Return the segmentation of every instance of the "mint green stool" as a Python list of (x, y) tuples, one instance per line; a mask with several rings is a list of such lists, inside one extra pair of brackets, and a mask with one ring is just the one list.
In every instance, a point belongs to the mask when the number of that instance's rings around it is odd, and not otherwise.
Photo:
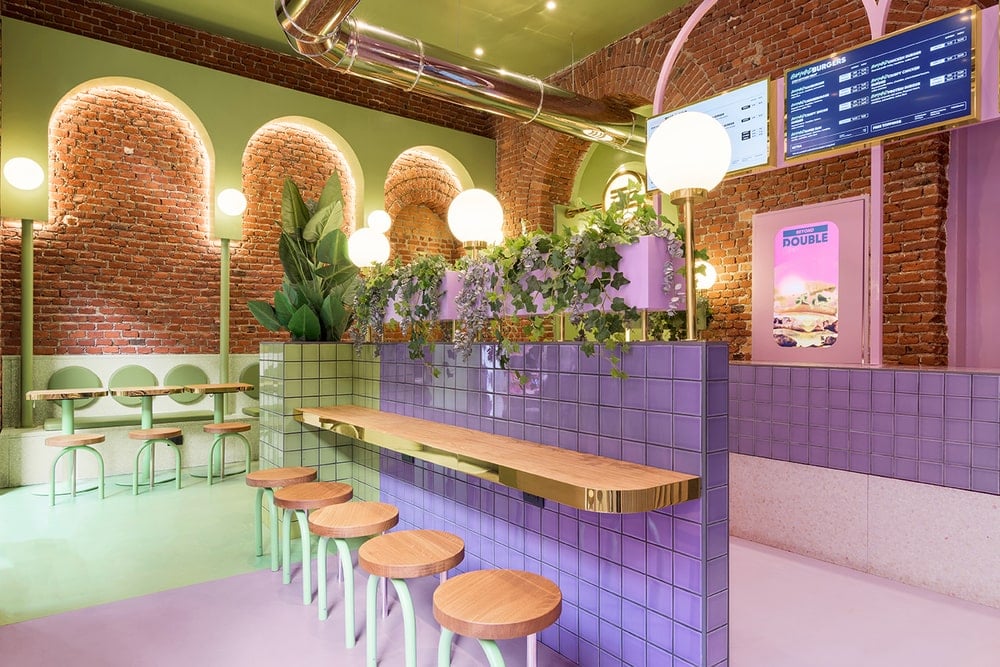
[(420, 529), (391, 532), (368, 540), (358, 549), (358, 560), (362, 568), (370, 574), (367, 590), (366, 613), (366, 651), (368, 667), (377, 666), (377, 622), (376, 615), (377, 589), (380, 579), (387, 578), (393, 585), (399, 599), (404, 623), (405, 661), (406, 667), (416, 667), (416, 622), (412, 599), (406, 583), (407, 579), (438, 574), (444, 582), (448, 570), (460, 564), (465, 556), (464, 542), (459, 536), (443, 531)]
[(247, 473), (245, 480), (247, 485), (257, 489), (255, 508), (255, 521), (256, 555), (263, 556), (262, 501), (267, 498), (270, 519), (271, 541), (271, 571), (277, 571), (279, 566), (279, 537), (277, 512), (274, 502), (274, 489), (297, 484), (314, 481), (319, 476), (315, 469), (304, 467), (283, 467), (259, 470)]
[(88, 451), (96, 457), (98, 464), (98, 491), (101, 499), (105, 498), (104, 477), (104, 464), (102, 454), (90, 446), (105, 442), (105, 436), (101, 434), (64, 434), (47, 438), (44, 445), (63, 449), (52, 462), (50, 469), (50, 485), (49, 490), (50, 506), (55, 506), (55, 477), (57, 464), (62, 457), (68, 454), (71, 455), (69, 477), (70, 493), (74, 498), (77, 492), (76, 485), (76, 460), (78, 451)]
[(282, 521), (282, 578), (283, 584), (291, 583), (290, 557), (291, 545), (291, 519), (293, 512), (300, 528), (302, 556), (303, 604), (310, 604), (312, 600), (311, 571), (311, 546), (307, 512), (324, 507), (349, 501), (353, 496), (353, 487), (347, 484), (336, 482), (320, 482), (302, 483), (284, 487), (275, 491), (273, 497), (274, 505), (284, 510)]
[(149, 489), (153, 491), (155, 484), (155, 443), (164, 443), (173, 451), (175, 459), (175, 470), (176, 488), (181, 489), (181, 455), (177, 443), (173, 440), (182, 436), (181, 428), (171, 427), (156, 427), (131, 430), (128, 435), (130, 439), (144, 441), (136, 454), (132, 488), (133, 495), (138, 495), (140, 465), (144, 452), (148, 451), (148, 467)]
[(235, 437), (242, 441), (245, 451), (245, 473), (250, 473), (251, 453), (251, 445), (243, 433), (251, 430), (251, 424), (242, 422), (221, 422), (208, 424), (203, 427), (204, 431), (215, 436), (210, 450), (207, 477), (208, 486), (213, 484), (213, 470), (217, 447), (221, 446), (219, 477), (220, 482), (225, 478), (225, 438), (230, 437)]
[(503, 667), (505, 663), (495, 640), (527, 637), (528, 641), (526, 664), (530, 667), (537, 665), (536, 640), (537, 634), (554, 623), (561, 613), (562, 594), (557, 585), (543, 576), (524, 571), (499, 569), (467, 572), (442, 583), (435, 591), (433, 597), (434, 617), (442, 628), (439, 644), (438, 667), (449, 667), (451, 663), (451, 644), (455, 633), (477, 639), (485, 652), (491, 667)]
[(363, 502), (359, 501), (327, 506), (312, 513), (309, 517), (309, 527), (312, 534), (319, 536), (317, 551), (318, 605), (318, 616), (321, 621), (328, 617), (327, 584), (326, 568), (328, 543), (331, 538), (336, 546), (344, 579), (345, 629), (345, 646), (352, 649), (356, 642), (356, 629), (354, 609), (354, 572), (350, 551), (365, 540), (375, 537), (398, 524), (398, 509), (393, 505), (377, 502)]

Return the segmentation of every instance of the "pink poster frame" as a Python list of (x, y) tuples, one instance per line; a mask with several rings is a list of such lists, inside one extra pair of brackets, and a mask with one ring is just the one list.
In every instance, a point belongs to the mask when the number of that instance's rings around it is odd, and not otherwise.
[[(752, 223), (752, 301), (751, 344), (752, 360), (783, 363), (850, 364), (869, 363), (867, 334), (868, 330), (868, 279), (869, 271), (867, 234), (870, 222), (870, 198), (867, 195), (754, 215)], [(795, 226), (828, 222), (836, 223), (839, 233), (839, 309), (837, 343), (829, 347), (800, 348), (779, 346), (774, 339), (773, 330), (775, 260), (774, 238), (780, 229)]]

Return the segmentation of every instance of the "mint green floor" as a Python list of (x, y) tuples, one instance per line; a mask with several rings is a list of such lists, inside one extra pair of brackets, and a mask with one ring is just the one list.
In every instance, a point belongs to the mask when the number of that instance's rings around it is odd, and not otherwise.
[(255, 557), (253, 514), (255, 490), (246, 486), (241, 474), (209, 487), (204, 480), (184, 475), (182, 490), (176, 490), (172, 483), (159, 485), (151, 494), (147, 489), (132, 497), (130, 488), (114, 484), (119, 478), (108, 479), (106, 499), (99, 501), (96, 490), (72, 497), (58, 496), (55, 507), (50, 507), (48, 497), (32, 495), (47, 485), (0, 490), (0, 625), (249, 572), (269, 565), (268, 531), (265, 526), (265, 557)]

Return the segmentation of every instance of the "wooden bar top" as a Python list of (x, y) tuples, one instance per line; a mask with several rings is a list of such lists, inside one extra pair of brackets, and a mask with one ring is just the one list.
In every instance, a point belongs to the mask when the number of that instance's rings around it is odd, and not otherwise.
[(109, 390), (102, 388), (76, 388), (74, 389), (40, 390), (33, 390), (26, 393), (27, 400), (58, 400), (88, 398), (107, 396)]
[(597, 512), (618, 513), (650, 511), (700, 497), (700, 477), (478, 431), (356, 406), (331, 406), (297, 409), (295, 418), (300, 422), (346, 435), (394, 451), (578, 508)]
[(185, 391), (184, 386), (177, 386), (168, 385), (164, 386), (126, 387), (111, 388), (110, 393), (115, 396), (132, 397), (155, 396), (168, 395)]
[(235, 382), (237, 383), (220, 383), (198, 384), (185, 385), (184, 390), (195, 393), (205, 394), (226, 393), (234, 393), (253, 389), (253, 384)]

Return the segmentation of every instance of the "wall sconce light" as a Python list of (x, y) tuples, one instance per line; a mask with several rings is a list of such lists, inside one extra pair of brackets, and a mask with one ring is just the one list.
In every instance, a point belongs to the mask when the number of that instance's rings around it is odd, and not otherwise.
[(727, 132), (715, 118), (701, 112), (683, 112), (668, 118), (655, 129), (647, 145), (646, 158), (647, 175), (661, 192), (668, 194), (672, 203), (683, 207), (685, 222), (686, 307), (687, 340), (695, 340), (697, 336), (694, 243), (694, 204), (704, 200), (708, 192), (716, 187), (724, 177), (730, 165), (732, 148)]
[(697, 290), (707, 290), (714, 286), (718, 277), (717, 271), (712, 264), (704, 260), (698, 259), (695, 264), (696, 272), (695, 281)]
[(219, 208), (224, 214), (232, 216), (239, 216), (244, 212), (247, 206), (247, 200), (243, 193), (239, 190), (232, 188), (228, 188), (221, 191), (217, 198), (217, 203)]
[(447, 216), (449, 228), (454, 236), (462, 243), (463, 247), (473, 255), (502, 236), (503, 218), (503, 208), (493, 194), (481, 189), (470, 189), (462, 192), (450, 204)]
[(367, 219), (367, 227), (381, 234), (386, 234), (390, 229), (392, 222), (391, 218), (388, 213), (383, 210), (375, 210), (370, 213)]
[(15, 157), (7, 161), (3, 167), (3, 175), (6, 181), (13, 187), (19, 190), (28, 191), (35, 190), (44, 182), (44, 172), (41, 166), (32, 159), (24, 157)]
[(348, 257), (360, 269), (365, 269), (377, 264), (385, 263), (388, 259), (390, 254), (390, 246), (389, 241), (385, 235), (369, 227), (356, 229), (348, 239)]

